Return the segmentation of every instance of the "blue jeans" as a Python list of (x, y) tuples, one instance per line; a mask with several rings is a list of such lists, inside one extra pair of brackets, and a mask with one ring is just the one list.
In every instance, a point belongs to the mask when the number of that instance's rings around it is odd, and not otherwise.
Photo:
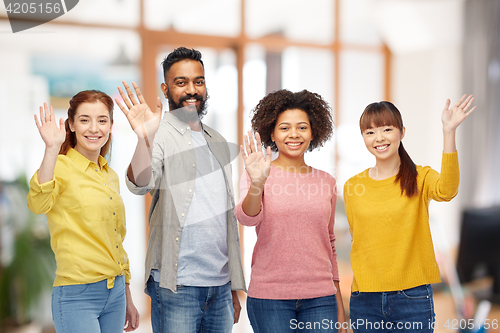
[(386, 292), (352, 292), (350, 300), (350, 315), (353, 332), (371, 332), (375, 333), (392, 332), (433, 332), (435, 315), (434, 310), (432, 286), (428, 285), (422, 285), (414, 288), (402, 290)]
[(262, 299), (247, 297), (247, 309), (248, 315), (252, 328), (255, 333), (268, 333), (301, 332), (338, 332), (337, 315), (337, 304), (335, 295), (306, 299), (280, 300)]
[(123, 333), (125, 323), (126, 309), (125, 280), (124, 276), (116, 276), (114, 286), (111, 290), (107, 288), (107, 280), (103, 280), (95, 283), (53, 287), (52, 296), (52, 314), (55, 328), (57, 333)]
[(169, 289), (159, 287), (159, 283), (154, 281), (150, 275), (147, 285), (147, 292), (151, 299), (151, 320), (154, 333), (195, 333), (199, 332), (208, 333), (228, 333), (232, 331), (234, 320), (234, 312), (232, 302), (232, 297), (230, 283), (221, 286), (209, 287), (177, 286), (177, 292), (173, 292)]

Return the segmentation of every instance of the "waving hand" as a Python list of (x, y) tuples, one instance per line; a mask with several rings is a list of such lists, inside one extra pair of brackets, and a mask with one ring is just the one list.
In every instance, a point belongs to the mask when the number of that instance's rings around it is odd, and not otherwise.
[(450, 108), (451, 103), (449, 99), (446, 101), (445, 106), (442, 113), (443, 133), (443, 151), (446, 153), (452, 153), (456, 151), (456, 142), (455, 133), (457, 128), (476, 108), (476, 106), (470, 108), (472, 103), (474, 100), (473, 96), (464, 94), (457, 103)]
[(119, 92), (126, 106), (122, 105), (118, 99), (114, 99), (127, 118), (132, 128), (139, 138), (144, 139), (148, 142), (148, 138), (153, 137), (158, 129), (161, 120), (162, 104), (159, 98), (157, 98), (156, 108), (154, 113), (147, 104), (139, 88), (135, 82), (131, 82), (137, 95), (137, 100), (128, 84), (124, 80), (123, 83), (127, 94), (125, 94), (121, 87), (118, 87)]
[(450, 130), (454, 130), (475, 110), (476, 106), (472, 107), (469, 111), (469, 109), (474, 99), (472, 95), (470, 95), (466, 98), (466, 94), (461, 97), (461, 98), (456, 104), (449, 108), (451, 103), (449, 99), (447, 101), (443, 110), (442, 117), (442, 121), (445, 128)]
[(267, 146), (266, 155), (265, 157), (262, 151), (261, 139), (259, 133), (255, 133), (255, 138), (256, 144), (254, 144), (253, 136), (249, 130), (248, 135), (245, 135), (245, 142), (246, 154), (242, 145), (240, 148), (242, 156), (247, 172), (249, 175), (252, 183), (256, 185), (261, 186), (265, 183), (270, 171), (271, 161), (271, 148)]
[(52, 106), (50, 106), (50, 112), (46, 103), (44, 103), (43, 109), (40, 105), (40, 121), (39, 123), (36, 113), (34, 116), (36, 125), (41, 136), (47, 148), (53, 148), (59, 150), (66, 137), (66, 132), (64, 122), (62, 118), (59, 121), (59, 126), (58, 128), (57, 123)]

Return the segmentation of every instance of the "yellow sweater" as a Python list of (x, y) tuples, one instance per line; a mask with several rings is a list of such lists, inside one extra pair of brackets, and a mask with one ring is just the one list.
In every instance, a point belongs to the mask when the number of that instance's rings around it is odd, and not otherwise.
[(401, 193), (399, 182), (395, 183), (395, 177), (377, 181), (368, 176), (368, 169), (348, 180), (344, 187), (344, 201), (351, 234), (351, 262), (353, 273), (352, 291), (373, 292), (391, 291), (406, 289), (421, 285), (440, 282), (440, 273), (435, 257), (429, 224), (428, 206), (431, 199), (438, 201), (448, 201), (457, 195), (459, 183), (459, 169), (457, 152), (447, 154), (443, 153), (441, 174), (428, 167), (417, 166), (418, 175), (417, 180), (419, 193), (410, 198)]

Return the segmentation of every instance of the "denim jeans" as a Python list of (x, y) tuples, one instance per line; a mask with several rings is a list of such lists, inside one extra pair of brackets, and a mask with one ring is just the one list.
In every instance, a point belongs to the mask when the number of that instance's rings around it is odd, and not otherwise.
[(52, 314), (55, 328), (57, 333), (122, 333), (124, 329), (126, 310), (125, 280), (124, 276), (116, 276), (114, 286), (111, 290), (107, 288), (107, 280), (103, 280), (95, 283), (53, 287), (52, 296)]
[(254, 333), (315, 332), (338, 332), (338, 326), (336, 329), (337, 319), (337, 304), (335, 295), (308, 299), (279, 300), (262, 299), (247, 297), (247, 310), (250, 322)]
[(371, 332), (375, 333), (392, 332), (433, 332), (435, 315), (434, 310), (432, 286), (428, 285), (422, 285), (414, 288), (402, 290), (386, 292), (352, 292), (350, 300), (350, 315), (353, 332)]
[(150, 275), (147, 285), (147, 292), (151, 299), (151, 320), (154, 333), (195, 333), (199, 332), (208, 333), (228, 333), (232, 331), (234, 316), (230, 283), (221, 286), (209, 287), (177, 286), (177, 292), (173, 292), (169, 289), (159, 287), (159, 283), (154, 281)]

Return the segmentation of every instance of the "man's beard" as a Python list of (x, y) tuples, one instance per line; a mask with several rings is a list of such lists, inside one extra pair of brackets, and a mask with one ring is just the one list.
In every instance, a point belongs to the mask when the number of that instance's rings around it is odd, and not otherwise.
[(168, 99), (169, 107), (170, 111), (177, 109), (183, 108), (183, 107), (182, 103), (186, 100), (191, 99), (195, 99), (199, 101), (200, 101), (199, 107), (197, 107), (197, 112), (200, 119), (204, 118), (203, 117), (207, 112), (206, 107), (207, 109), (208, 104), (206, 103), (209, 97), (208, 93), (207, 92), (205, 100), (203, 100), (203, 96), (198, 94), (194, 95), (189, 94), (180, 98), (178, 103), (175, 102), (172, 95), (171, 95), (169, 90), (167, 90), (166, 94)]

